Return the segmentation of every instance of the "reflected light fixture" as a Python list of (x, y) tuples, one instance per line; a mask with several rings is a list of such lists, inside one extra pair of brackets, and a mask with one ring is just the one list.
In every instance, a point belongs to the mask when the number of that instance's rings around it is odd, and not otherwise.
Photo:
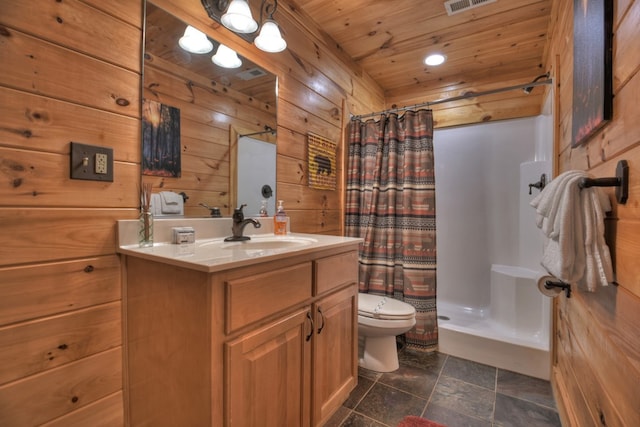
[(213, 49), (213, 44), (204, 33), (189, 25), (185, 30), (184, 35), (179, 40), (179, 46), (186, 51), (195, 54), (205, 54), (211, 52)]
[[(201, 0), (202, 3), (209, 17), (220, 23), (230, 30), (236, 33), (250, 42), (253, 42), (260, 50), (271, 53), (281, 52), (288, 46), (282, 36), (278, 25), (273, 17), (277, 9), (278, 4), (276, 0), (262, 0), (260, 7), (260, 19), (259, 23), (254, 20), (251, 11), (248, 0)], [(260, 26), (260, 31), (258, 35), (255, 34)], [(264, 20), (262, 16), (267, 16)]]
[(440, 54), (431, 54), (425, 58), (425, 64), (431, 66), (435, 66), (440, 65), (445, 62), (446, 58), (444, 55)]
[(227, 45), (220, 44), (215, 54), (212, 58), (212, 62), (221, 67), (226, 68), (237, 68), (241, 66), (242, 62), (235, 51), (226, 46)]

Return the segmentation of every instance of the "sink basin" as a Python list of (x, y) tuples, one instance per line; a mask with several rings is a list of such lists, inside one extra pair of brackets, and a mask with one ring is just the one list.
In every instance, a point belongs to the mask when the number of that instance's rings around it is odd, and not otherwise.
[(273, 250), (273, 251), (293, 249), (299, 247), (308, 246), (318, 241), (312, 238), (288, 236), (277, 236), (269, 235), (267, 236), (252, 236), (250, 240), (233, 242), (226, 242), (218, 240), (201, 244), (201, 247), (214, 246), (223, 250), (246, 251)]
[(240, 249), (244, 250), (246, 249), (250, 250), (269, 249), (278, 249), (309, 245), (311, 242), (291, 241), (279, 241), (247, 240), (249, 241), (235, 242), (224, 242), (222, 248), (227, 249), (235, 250)]

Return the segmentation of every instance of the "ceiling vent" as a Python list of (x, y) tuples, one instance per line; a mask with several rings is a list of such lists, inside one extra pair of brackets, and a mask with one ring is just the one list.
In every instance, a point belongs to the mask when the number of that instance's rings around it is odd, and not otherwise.
[(448, 15), (451, 15), (459, 13), (478, 7), (491, 3), (494, 3), (498, 0), (450, 0), (445, 2), (445, 7), (447, 11)]
[(267, 75), (265, 71), (261, 69), (256, 67), (256, 68), (249, 69), (242, 72), (236, 74), (236, 77), (246, 81), (247, 80), (251, 80), (255, 78), (260, 77)]

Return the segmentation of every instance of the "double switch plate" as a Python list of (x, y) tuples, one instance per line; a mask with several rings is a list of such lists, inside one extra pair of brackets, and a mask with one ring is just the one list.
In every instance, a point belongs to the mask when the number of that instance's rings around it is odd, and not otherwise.
[(77, 179), (113, 182), (113, 149), (111, 148), (83, 144), (71, 141), (70, 170), (71, 179)]

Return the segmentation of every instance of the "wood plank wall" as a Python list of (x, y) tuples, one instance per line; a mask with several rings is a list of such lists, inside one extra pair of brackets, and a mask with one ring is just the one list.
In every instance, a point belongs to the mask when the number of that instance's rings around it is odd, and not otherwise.
[[(122, 321), (120, 262), (115, 253), (115, 220), (134, 217), (139, 185), (140, 85), (142, 3), (125, 1), (105, 2), (95, 0), (54, 2), (3, 0), (0, 4), (0, 175), (0, 228), (5, 236), (0, 253), (0, 426), (53, 425), (120, 425), (124, 423)], [(69, 141), (113, 147), (115, 156), (114, 183), (69, 180)]]
[[(640, 426), (640, 292), (640, 169), (640, 107), (637, 101), (640, 97), (640, 45), (638, 41), (640, 22), (640, 0), (614, 0), (613, 88), (614, 92), (613, 120), (601, 131), (580, 148), (571, 149), (571, 137), (573, 54), (573, 2), (555, 0), (548, 63), (554, 64), (552, 72), (557, 92), (558, 141), (556, 146), (558, 173), (573, 169), (586, 170), (598, 177), (614, 176), (617, 162), (626, 158), (630, 167), (630, 190), (627, 205), (615, 205), (611, 217), (607, 222), (607, 239), (615, 258), (615, 268), (618, 285), (599, 289), (594, 293), (575, 291), (570, 299), (558, 297), (555, 304), (554, 353), (552, 380), (564, 426)], [(608, 190), (611, 199), (615, 200), (612, 190)]]
[[(5, 237), (0, 253), (0, 426), (49, 425), (123, 425), (126, 417), (123, 356), (121, 266), (115, 251), (115, 221), (138, 216), (140, 183), (140, 135), (141, 61), (143, 0), (66, 0), (62, 1), (2, 0), (0, 6), (0, 227)], [(342, 229), (342, 187), (334, 191), (309, 190), (306, 175), (306, 132), (311, 131), (339, 142), (342, 156), (343, 128), (350, 112), (363, 113), (384, 108), (382, 91), (373, 81), (323, 40), (324, 35), (303, 16), (282, 3), (276, 17), (290, 45), (286, 52), (266, 55), (208, 19), (199, 0), (162, 0), (155, 2), (184, 20), (208, 27), (213, 36), (279, 76), (277, 192), (286, 201), (294, 231), (339, 234)], [(114, 183), (69, 180), (70, 141), (110, 147), (115, 151)]]

